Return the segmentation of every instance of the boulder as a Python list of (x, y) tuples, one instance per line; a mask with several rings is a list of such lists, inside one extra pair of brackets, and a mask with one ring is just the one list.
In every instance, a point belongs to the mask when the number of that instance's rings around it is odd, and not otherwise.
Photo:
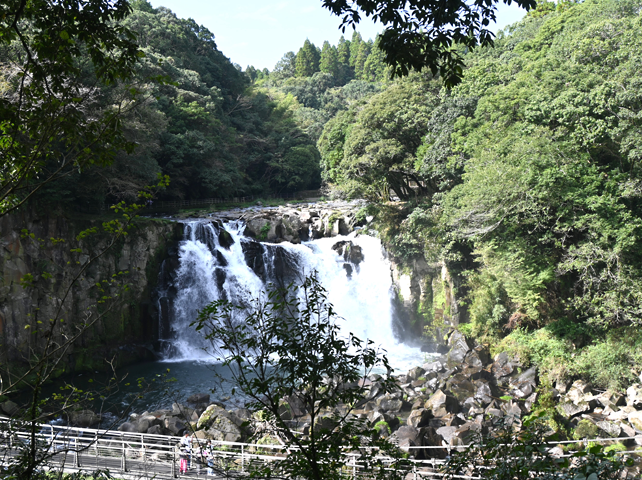
[(198, 393), (190, 396), (186, 399), (187, 404), (192, 404), (194, 405), (206, 403), (209, 404), (210, 402), (210, 394), (202, 393)]
[(458, 410), (458, 403), (454, 397), (446, 395), (442, 390), (437, 390), (425, 404), (423, 408), (430, 409), (435, 417), (439, 417), (447, 415), (449, 413), (456, 413)]
[(491, 367), (491, 371), (494, 376), (498, 379), (509, 375), (513, 373), (514, 367), (508, 356), (504, 351), (496, 356), (494, 362)]
[(448, 341), (448, 343), (450, 350), (447, 355), (449, 365), (455, 365), (463, 363), (464, 359), (471, 348), (464, 334), (456, 330), (451, 335)]
[(385, 395), (377, 399), (376, 404), (381, 410), (388, 412), (399, 412), (402, 408), (404, 406), (404, 402), (401, 397), (401, 393), (394, 393)]
[(638, 384), (634, 384), (629, 387), (626, 392), (627, 395), (626, 400), (627, 405), (637, 408), (642, 408), (642, 385)]
[(433, 416), (431, 411), (423, 408), (419, 408), (421, 409), (412, 410), (407, 420), (407, 424), (417, 429), (428, 425), (430, 420)]
[(314, 432), (332, 431), (337, 425), (337, 422), (333, 419), (329, 417), (320, 417), (315, 419), (314, 428)]
[(118, 427), (118, 431), (130, 433), (137, 433), (137, 428), (136, 424), (129, 422), (125, 422)]
[(204, 412), (200, 416), (197, 420), (196, 426), (197, 430), (203, 429), (207, 429), (217, 417), (221, 416), (225, 417), (229, 417), (230, 413), (223, 408), (215, 404), (211, 404), (213, 405), (208, 406)]
[(607, 436), (615, 438), (619, 437), (622, 429), (618, 423), (608, 421), (604, 420), (602, 421), (597, 421), (596, 424), (600, 430), (604, 432)]
[(483, 380), (477, 380), (473, 383), (476, 387), (474, 398), (479, 401), (483, 405), (488, 405), (492, 401), (493, 397), (492, 391), (490, 386), (487, 381)]
[(636, 411), (638, 410), (631, 412), (628, 416), (628, 420), (632, 427), (633, 427), (638, 431), (642, 432), (642, 411)]
[(165, 429), (169, 431), (173, 436), (179, 436), (183, 434), (186, 428), (185, 423), (178, 417), (173, 416), (165, 418), (165, 426), (164, 424)]
[(457, 432), (457, 427), (453, 426), (444, 426), (444, 427), (437, 428), (436, 433), (441, 436), (446, 444), (450, 444), (453, 437), (454, 437), (456, 430)]
[(6, 402), (0, 403), (0, 410), (4, 411), (7, 415), (12, 416), (18, 413), (19, 409), (18, 405), (16, 403), (9, 400), (4, 401)]
[(70, 425), (83, 428), (88, 428), (99, 423), (102, 417), (90, 410), (78, 410), (70, 413), (69, 417), (69, 421)]
[(148, 429), (146, 433), (148, 434), (159, 435), (163, 435), (164, 433), (164, 431), (161, 425), (153, 425)]
[(566, 402), (558, 405), (557, 409), (560, 414), (566, 418), (571, 418), (581, 413), (589, 412), (591, 409), (590, 405), (586, 402), (582, 402), (578, 404), (571, 402)]
[(240, 442), (243, 438), (243, 433), (239, 426), (230, 417), (219, 415), (210, 422), (209, 427), (206, 432), (212, 439), (220, 441), (235, 442)]
[(399, 448), (406, 451), (409, 451), (408, 447), (417, 446), (422, 446), (421, 432), (417, 428), (407, 425), (405, 425), (400, 427), (394, 432), (393, 436), (397, 438)]
[(407, 376), (411, 379), (416, 381), (417, 380), (421, 377), (423, 377), (426, 372), (427, 371), (420, 367), (415, 367), (408, 371), (408, 372)]
[(454, 396), (459, 402), (462, 402), (466, 399), (475, 396), (475, 387), (473, 383), (469, 380), (468, 380), (464, 374), (456, 374), (449, 379), (446, 384), (447, 388)]

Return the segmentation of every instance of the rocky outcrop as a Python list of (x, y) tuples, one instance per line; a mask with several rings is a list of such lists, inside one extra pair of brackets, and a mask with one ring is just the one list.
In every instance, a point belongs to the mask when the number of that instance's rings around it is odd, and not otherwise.
[[(64, 319), (64, 331), (55, 334), (61, 336), (75, 330), (78, 325), (88, 320), (92, 324), (67, 351), (56, 374), (74, 371), (103, 369), (105, 358), (115, 358), (117, 365), (152, 357), (150, 341), (157, 337), (158, 317), (152, 299), (160, 265), (167, 256), (169, 247), (179, 241), (183, 232), (182, 225), (172, 222), (140, 218), (127, 235), (99, 257), (93, 258), (105, 249), (111, 239), (109, 234), (97, 232), (79, 240), (76, 236), (83, 230), (102, 225), (99, 220), (73, 220), (62, 217), (46, 217), (27, 212), (1, 217), (0, 222), (0, 261), (2, 265), (0, 281), (0, 363), (11, 364), (19, 369), (31, 350), (36, 349), (46, 340), (44, 331), (36, 332), (35, 325), (47, 325), (51, 317)], [(118, 295), (115, 307), (108, 309), (98, 302), (102, 297)], [(128, 285), (126, 291), (115, 284)], [(109, 286), (104, 281), (115, 282)]]
[(357, 212), (365, 205), (365, 201), (329, 201), (309, 204), (289, 204), (277, 207), (254, 207), (209, 213), (207, 218), (217, 221), (223, 221), (242, 220), (245, 224), (244, 235), (254, 238), (259, 241), (273, 243), (287, 242), (296, 243), (318, 238), (349, 234), (357, 228), (366, 224), (371, 218), (357, 219)]

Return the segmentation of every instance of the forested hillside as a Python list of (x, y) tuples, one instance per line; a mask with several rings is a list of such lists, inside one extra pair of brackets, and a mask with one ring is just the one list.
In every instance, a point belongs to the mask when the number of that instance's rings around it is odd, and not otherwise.
[[(152, 183), (160, 172), (171, 176), (171, 185), (161, 198), (187, 199), (287, 192), (319, 187), (318, 153), (314, 144), (295, 123), (287, 99), (269, 98), (263, 93), (254, 91), (247, 76), (218, 50), (212, 33), (192, 20), (179, 19), (170, 10), (163, 8), (154, 9), (145, 1), (133, 2), (134, 12), (124, 20), (125, 26), (135, 33), (144, 55), (140, 62), (134, 83), (138, 99), (125, 112), (122, 119), (127, 139), (137, 145), (132, 154), (122, 150), (108, 168), (92, 168), (70, 174), (40, 192), (39, 203), (95, 211), (120, 199), (132, 199), (143, 186)], [(118, 94), (118, 86), (103, 87), (100, 92), (105, 103)]]
[[(528, 361), (538, 361), (551, 380), (571, 375), (585, 376), (604, 387), (636, 378), (642, 366), (642, 337), (637, 333), (642, 311), (641, 121), (642, 95), (640, 75), (642, 30), (639, 0), (587, 0), (582, 3), (563, 2), (558, 5), (543, 2), (522, 21), (500, 34), (495, 46), (469, 53), (463, 83), (448, 92), (439, 80), (420, 73), (376, 87), (381, 90), (340, 110), (326, 123), (318, 141), (324, 178), (338, 195), (367, 197), (375, 202), (380, 230), (395, 256), (409, 260), (421, 254), (430, 262), (445, 260), (462, 285), (457, 293), (466, 305), (470, 323), (460, 328), (474, 335), (513, 350)], [(386, 203), (396, 197), (403, 203)], [(314, 110), (320, 117), (325, 109)]]

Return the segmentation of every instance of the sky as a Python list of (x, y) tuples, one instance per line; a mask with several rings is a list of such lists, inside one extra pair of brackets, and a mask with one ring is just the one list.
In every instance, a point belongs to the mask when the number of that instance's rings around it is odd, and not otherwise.
[[(249, 64), (260, 69), (267, 68), (271, 70), (287, 51), (297, 52), (307, 38), (320, 48), (325, 40), (336, 46), (342, 33), (339, 29), (340, 19), (322, 7), (322, 0), (149, 0), (154, 7), (163, 6), (169, 8), (181, 18), (193, 18), (197, 23), (205, 26), (214, 34), (218, 49), (234, 63), (241, 65), (245, 69)], [(522, 18), (526, 12), (515, 5), (507, 6), (502, 3), (498, 8), (498, 21), (492, 30), (497, 31)], [(365, 40), (373, 39), (383, 27), (363, 18), (357, 29)], [(345, 38), (350, 39), (352, 35), (352, 27), (345, 31)]]

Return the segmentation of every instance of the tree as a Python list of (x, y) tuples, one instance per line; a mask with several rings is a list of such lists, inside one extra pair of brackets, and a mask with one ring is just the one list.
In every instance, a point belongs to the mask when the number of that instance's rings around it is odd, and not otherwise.
[[(498, 0), (477, 0), (470, 2), (463, 0), (412, 0), (408, 2), (397, 0), (357, 0), (350, 2), (343, 0), (322, 0), (323, 6), (342, 19), (342, 31), (348, 26), (356, 27), (363, 15), (383, 24), (385, 29), (381, 36), (381, 48), (385, 53), (385, 61), (393, 68), (393, 74), (400, 76), (406, 75), (412, 70), (420, 71), (427, 66), (435, 76), (438, 72), (447, 86), (452, 86), (461, 82), (464, 64), (463, 51), (493, 44), (494, 35), (488, 28), (491, 22), (495, 22)], [(537, 4), (536, 0), (514, 0), (517, 5), (526, 9), (534, 8)], [(513, 0), (502, 0), (507, 4), (511, 4)]]
[(355, 77), (359, 79), (363, 79), (364, 69), (367, 60), (371, 50), (371, 44), (368, 42), (360, 42), (358, 53), (354, 63)]
[(133, 34), (119, 22), (130, 13), (131, 7), (127, 1), (90, 0), (83, 2), (69, 0), (60, 2), (12, 0), (0, 6), (0, 48), (3, 59), (0, 75), (3, 93), (0, 99), (0, 207), (0, 216), (13, 211), (23, 205), (43, 186), (74, 171), (85, 169), (89, 165), (108, 165), (120, 149), (131, 151), (133, 144), (127, 141), (121, 129), (120, 115), (130, 102), (133, 91), (123, 90), (120, 97), (111, 97), (100, 91), (100, 87), (131, 78), (141, 54)]
[(330, 74), (334, 77), (338, 79), (340, 68), (338, 58), (338, 53), (336, 48), (330, 45), (328, 41), (325, 41), (322, 49), (320, 61), (320, 70), (321, 72)]
[[(201, 311), (194, 325), (211, 343), (214, 352), (230, 369), (231, 381), (249, 401), (246, 405), (266, 419), (266, 430), (257, 432), (256, 436), (272, 435), (284, 442), (288, 455), (284, 460), (266, 466), (264, 471), (254, 474), (271, 478), (283, 474), (289, 477), (319, 480), (343, 478), (341, 470), (346, 466), (346, 452), (360, 453), (359, 460), (374, 478), (396, 478), (394, 466), (400, 461), (395, 448), (378, 438), (373, 427), (353, 413), (365, 400), (362, 379), (377, 368), (389, 372), (378, 381), (380, 389), (387, 392), (396, 389), (387, 360), (372, 346), (372, 342), (364, 342), (350, 334), (344, 338), (340, 333), (339, 320), (322, 287), (314, 276), (307, 278), (300, 287), (277, 288), (270, 290), (264, 300), (256, 299), (248, 305), (235, 305), (225, 301), (214, 302)], [(309, 430), (302, 435), (293, 434), (283, 412), (295, 410), (308, 417)], [(388, 453), (393, 461), (392, 465), (375, 456), (380, 453)]]
[(296, 77), (309, 77), (319, 71), (319, 64), (320, 56), (316, 47), (307, 38), (303, 46), (296, 55)]
[(290, 51), (285, 54), (276, 64), (274, 68), (273, 75), (278, 78), (285, 79), (293, 77), (296, 75), (296, 60), (297, 56), (294, 52)]

